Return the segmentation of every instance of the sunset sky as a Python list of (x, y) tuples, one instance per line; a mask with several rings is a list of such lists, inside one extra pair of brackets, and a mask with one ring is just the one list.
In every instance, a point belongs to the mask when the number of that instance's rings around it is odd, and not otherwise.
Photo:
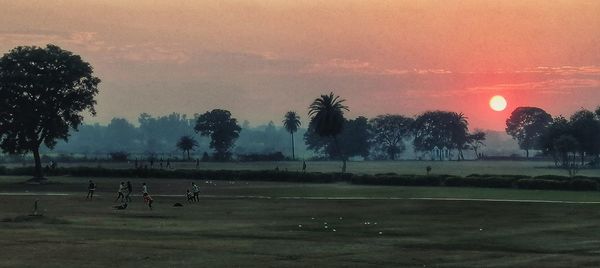
[[(592, 109), (600, 104), (600, 1), (482, 1), (355, 1), (347, 0), (297, 1), (250, 0), (240, 1), (136, 1), (114, 0), (82, 1), (8, 1), (0, 0), (0, 51), (5, 52), (18, 45), (42, 45), (53, 43), (80, 55), (94, 66), (97, 75), (103, 80), (98, 98), (98, 116), (86, 121), (106, 123), (113, 117), (124, 117), (133, 121), (143, 112), (158, 115), (174, 112), (193, 114), (216, 108), (229, 109), (240, 121), (248, 120), (254, 125), (272, 120), (279, 125), (286, 110), (297, 110), (306, 122), (307, 106), (318, 95), (332, 91), (346, 99), (350, 108), (349, 117), (394, 113), (410, 115), (433, 109), (451, 110), (465, 113), (474, 128), (502, 130), (509, 113), (518, 106), (538, 106), (555, 115), (569, 115), (580, 107)], [(492, 111), (487, 102), (493, 95), (504, 95), (508, 101), (508, 108), (502, 112)]]

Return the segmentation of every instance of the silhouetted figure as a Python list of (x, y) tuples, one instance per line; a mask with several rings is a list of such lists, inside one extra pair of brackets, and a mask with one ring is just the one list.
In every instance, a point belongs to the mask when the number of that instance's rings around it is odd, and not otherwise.
[(154, 159), (150, 159), (150, 166), (153, 167), (154, 161)]
[(89, 180), (88, 191), (88, 193), (86, 199), (93, 199), (93, 196), (96, 189), (96, 184), (91, 180)]
[(123, 210), (127, 208), (128, 204), (126, 203), (122, 203), (122, 204), (115, 206), (113, 206), (113, 209), (119, 210)]
[(194, 201), (199, 202), (199, 195), (200, 189), (198, 185), (196, 185), (193, 181), (192, 183), (193, 199)]
[(130, 196), (132, 192), (133, 188), (132, 189), (132, 185), (130, 181), (128, 181), (127, 184), (127, 194), (125, 198), (127, 202), (131, 202), (131, 200)]
[(188, 188), (186, 191), (186, 195), (188, 203), (194, 202), (195, 201), (194, 196), (190, 191)]
[(137, 170), (138, 166), (138, 161), (136, 157), (134, 164), (134, 165)]
[(152, 209), (153, 199), (151, 197), (148, 193), (144, 193), (143, 196), (144, 201), (148, 206), (150, 209), (151, 211)]
[(426, 174), (429, 175), (432, 169), (432, 167), (431, 166), (427, 166), (426, 169)]
[(115, 198), (115, 202), (119, 200), (119, 198), (121, 202), (124, 202), (125, 198), (124, 191), (125, 193), (127, 186), (126, 188), (125, 182), (121, 182), (119, 186), (118, 193), (118, 195), (116, 199)]
[(197, 158), (196, 161), (196, 168), (199, 168), (200, 163), (200, 159)]
[(303, 161), (302, 170), (304, 172), (306, 172), (307, 164), (306, 166), (306, 161)]
[(166, 168), (171, 168), (171, 166), (170, 159), (167, 159), (166, 164)]

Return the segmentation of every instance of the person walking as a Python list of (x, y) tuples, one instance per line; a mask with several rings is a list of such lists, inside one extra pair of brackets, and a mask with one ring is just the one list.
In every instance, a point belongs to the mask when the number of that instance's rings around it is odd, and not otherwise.
[(198, 185), (196, 185), (193, 181), (192, 183), (193, 200), (193, 201), (198, 202), (199, 202), (199, 194), (200, 190)]
[(96, 184), (91, 180), (89, 180), (88, 191), (88, 193), (86, 199), (88, 199), (92, 200), (93, 198), (94, 193), (96, 189)]
[(115, 202), (119, 200), (120, 198), (121, 202), (124, 202), (125, 198), (124, 191), (125, 193), (126, 189), (125, 182), (121, 182), (119, 186), (118, 193), (118, 195), (115, 201)]
[(125, 197), (125, 198), (127, 202), (131, 202), (132, 201), (130, 195), (131, 195), (133, 190), (132, 185), (130, 181), (127, 181), (127, 193)]

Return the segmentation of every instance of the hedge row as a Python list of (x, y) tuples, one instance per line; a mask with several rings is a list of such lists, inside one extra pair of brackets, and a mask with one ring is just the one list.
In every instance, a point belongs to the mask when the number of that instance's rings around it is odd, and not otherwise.
[[(369, 185), (425, 186), (472, 187), (505, 188), (532, 189), (595, 191), (599, 190), (600, 178), (591, 177), (539, 176), (534, 177), (519, 175), (498, 175), (474, 174), (464, 177), (448, 175), (400, 175), (393, 173), (370, 175), (357, 175), (349, 173), (326, 173), (312, 172), (308, 173), (267, 170), (258, 171), (240, 170), (174, 170), (152, 169), (109, 169), (98, 167), (76, 167), (72, 168), (58, 168), (44, 171), (47, 176), (102, 177), (139, 178), (181, 178), (203, 180), (234, 180), (257, 181), (305, 182), (318, 183), (345, 182), (354, 184)], [(33, 175), (33, 167), (24, 167), (8, 169), (0, 165), (0, 175)]]

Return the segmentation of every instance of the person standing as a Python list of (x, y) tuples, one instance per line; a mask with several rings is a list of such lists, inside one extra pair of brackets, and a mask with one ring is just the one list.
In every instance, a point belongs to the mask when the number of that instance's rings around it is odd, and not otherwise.
[(127, 202), (131, 202), (131, 198), (130, 196), (132, 192), (132, 185), (130, 181), (127, 181), (127, 196), (126, 194), (125, 198)]
[(192, 183), (193, 200), (195, 202), (199, 202), (199, 194), (200, 190), (198, 186), (199, 185), (196, 185), (193, 181)]
[(304, 159), (302, 169), (303, 172), (306, 172), (307, 164), (306, 166), (306, 162)]
[(143, 196), (144, 201), (148, 206), (150, 209), (151, 211), (152, 209), (153, 198), (147, 193), (144, 193)]
[(96, 184), (91, 180), (89, 180), (88, 191), (88, 193), (86, 199), (88, 199), (92, 200), (93, 198), (94, 193), (96, 189)]
[(150, 193), (148, 191), (148, 187), (145, 182), (142, 184), (142, 194), (146, 194)]
[(118, 195), (115, 201), (121, 200), (123, 203), (125, 198), (124, 193), (126, 190), (125, 182), (121, 182), (119, 186), (118, 193)]

